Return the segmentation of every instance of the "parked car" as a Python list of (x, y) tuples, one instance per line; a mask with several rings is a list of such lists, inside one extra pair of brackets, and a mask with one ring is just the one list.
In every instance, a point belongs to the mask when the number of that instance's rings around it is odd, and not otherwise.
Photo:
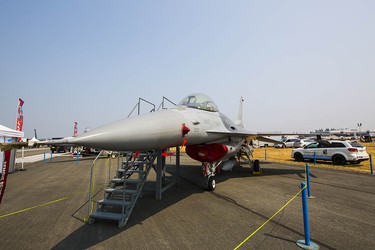
[(303, 161), (306, 159), (314, 159), (314, 154), (316, 154), (316, 159), (319, 160), (332, 161), (336, 165), (345, 165), (349, 162), (350, 163), (359, 163), (368, 160), (369, 156), (366, 149), (363, 145), (356, 141), (342, 141), (338, 140), (330, 141), (324, 141), (322, 140), (308, 145), (303, 148), (294, 149), (291, 154), (291, 157), (298, 161)]
[(309, 139), (299, 139), (295, 142), (294, 143), (293, 147), (296, 148), (302, 148), (306, 146), (311, 143), (315, 142), (315, 140)]
[(295, 138), (289, 138), (291, 139), (286, 139), (282, 140), (280, 144), (275, 144), (274, 147), (277, 148), (291, 148), (295, 145), (293, 144), (299, 139)]

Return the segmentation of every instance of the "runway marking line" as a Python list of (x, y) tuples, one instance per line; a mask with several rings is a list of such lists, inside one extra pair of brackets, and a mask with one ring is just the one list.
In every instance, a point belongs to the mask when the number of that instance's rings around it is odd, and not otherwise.
[(286, 207), (306, 188), (306, 186), (300, 190), (297, 194), (286, 203), (275, 213), (265, 222), (259, 227), (251, 234), (237, 246), (233, 249), (236, 250), (240, 247), (246, 242), (259, 231), (270, 221)]

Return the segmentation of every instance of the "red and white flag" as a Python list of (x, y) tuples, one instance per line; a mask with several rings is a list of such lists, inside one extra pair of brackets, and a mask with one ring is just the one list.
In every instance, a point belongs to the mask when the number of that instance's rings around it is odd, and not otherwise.
[(73, 137), (76, 137), (78, 135), (78, 131), (77, 122), (74, 122), (74, 132)]
[(22, 110), (24, 102), (20, 97), (18, 100), (18, 109), (16, 125), (16, 130), (18, 131), (22, 131), (23, 123), (23, 110)]
[[(4, 162), (1, 167), (2, 169), (2, 174), (0, 174), (0, 205), (4, 194), (7, 182), (7, 178), (9, 169), (10, 156), (11, 152), (10, 150), (4, 152)], [(1, 153), (3, 153), (2, 151)]]

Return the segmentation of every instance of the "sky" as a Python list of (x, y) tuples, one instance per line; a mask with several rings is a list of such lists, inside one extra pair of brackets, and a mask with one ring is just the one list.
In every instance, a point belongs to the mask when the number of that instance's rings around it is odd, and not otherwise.
[(357, 128), (357, 122), (363, 123), (362, 130), (375, 130), (374, 102), (375, 92), (375, 1), (345, 0), (292, 0), (224, 1), (220, 0), (164, 1), (122, 1), (118, 0), (58, 1), (20, 1), (2, 0), (0, 6), (0, 124), (15, 129), (18, 97), (25, 101), (23, 108), (25, 136), (31, 138), (37, 128), (38, 138), (47, 138), (73, 135), (73, 122), (78, 122), (78, 133), (82, 133), (87, 128), (95, 128), (126, 117), (141, 97), (159, 106), (164, 96), (176, 103), (191, 93), (204, 93), (213, 99), (224, 114), (233, 119), (237, 118), (240, 96), (244, 98), (244, 121), (246, 130), (261, 132), (279, 131), (286, 132), (308, 132), (323, 128)]

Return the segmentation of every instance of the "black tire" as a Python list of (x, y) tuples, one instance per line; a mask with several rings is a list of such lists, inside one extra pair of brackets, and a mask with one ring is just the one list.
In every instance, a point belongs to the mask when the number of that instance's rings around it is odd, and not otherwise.
[(213, 176), (210, 176), (208, 179), (207, 185), (207, 189), (208, 191), (212, 191), (214, 190), (216, 186), (216, 182)]
[(260, 172), (260, 167), (259, 160), (254, 160), (254, 163), (253, 168), (254, 172)]
[(295, 153), (294, 156), (295, 160), (299, 162), (303, 162), (304, 160), (304, 158), (302, 154), (300, 153)]
[(333, 155), (332, 161), (334, 165), (346, 165), (347, 163), (346, 159), (344, 159), (346, 158), (340, 155), (335, 155), (334, 157)]

